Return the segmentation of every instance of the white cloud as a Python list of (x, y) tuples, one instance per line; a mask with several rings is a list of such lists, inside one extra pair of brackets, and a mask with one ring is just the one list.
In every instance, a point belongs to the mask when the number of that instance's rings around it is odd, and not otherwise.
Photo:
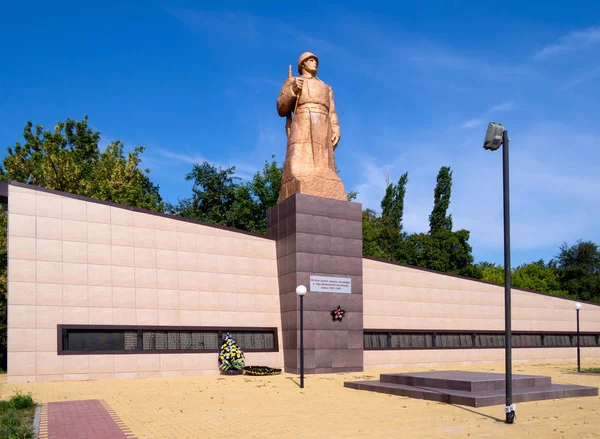
[(505, 102), (495, 106), (491, 107), (488, 112), (490, 113), (495, 112), (507, 111), (513, 109), (514, 107), (514, 102), (510, 101), (509, 102)]
[[(377, 28), (377, 21), (341, 13), (333, 17), (332, 40), (345, 42), (336, 45), (323, 39), (310, 44), (311, 51), (328, 51), (336, 72), (348, 76), (348, 67), (365, 64), (377, 67), (356, 72), (373, 80), (371, 95), (346, 93), (346, 102), (340, 101), (342, 131), (341, 176), (348, 190), (359, 191), (357, 202), (378, 212), (385, 189), (386, 168), (390, 169), (392, 182), (408, 170), (409, 176), (405, 206), (404, 224), (408, 232), (428, 231), (428, 217), (432, 209), (435, 179), (440, 166), (449, 165), (454, 172), (450, 212), (453, 216), (455, 229), (464, 228), (471, 230), (471, 242), (476, 252), (501, 250), (503, 243), (502, 214), (502, 154), (482, 150), (482, 133), (477, 130), (500, 113), (519, 109), (519, 119), (506, 114), (511, 126), (511, 216), (513, 249), (524, 252), (557, 247), (564, 241), (572, 242), (578, 238), (600, 240), (594, 221), (600, 214), (600, 187), (595, 166), (600, 160), (596, 138), (582, 135), (580, 127), (556, 124), (527, 124), (539, 117), (569, 119), (585, 108), (547, 96), (547, 90), (557, 90), (561, 72), (552, 70), (541, 74), (542, 68), (528, 57), (521, 62), (513, 57), (503, 65), (497, 65), (487, 52), (459, 51), (446, 44), (427, 41), (416, 35), (402, 35), (395, 29)], [(245, 43), (286, 50), (310, 42), (310, 38), (284, 22), (245, 13), (180, 11), (171, 14), (194, 30), (207, 30), (234, 38), (245, 38)], [(237, 164), (246, 157), (258, 166), (245, 166), (248, 170), (261, 168), (265, 157), (275, 150), (280, 163), (285, 155), (284, 121), (273, 116), (272, 104), (269, 100), (264, 114), (255, 114), (257, 130), (254, 148), (230, 159)], [(415, 83), (429, 93), (435, 88), (437, 98), (431, 105), (431, 123), (414, 129), (414, 117), (397, 118), (397, 108), (379, 106), (377, 93), (399, 93), (400, 100)], [(534, 56), (543, 59), (592, 46), (600, 37), (600, 28), (595, 27), (568, 35), (556, 43), (543, 48)], [(463, 106), (473, 103), (472, 112), (441, 134), (437, 128), (449, 120), (437, 109), (458, 96)], [(578, 75), (563, 87), (570, 88), (598, 77), (600, 71), (580, 69)], [(280, 87), (280, 82), (262, 78), (258, 75), (248, 80), (265, 89)], [(481, 97), (493, 92), (510, 100), (482, 103)], [(536, 112), (536, 106), (543, 106), (543, 112)], [(410, 139), (420, 138), (420, 145)]]
[[(155, 147), (151, 150), (162, 156), (177, 162), (189, 164), (193, 165), (200, 164), (206, 161), (212, 164), (218, 168), (227, 168), (233, 166), (233, 165), (211, 160), (198, 155), (193, 154), (177, 153), (170, 151), (160, 147)], [(236, 163), (235, 166), (235, 175), (243, 179), (251, 179), (257, 168), (253, 166), (249, 165)]]
[(380, 211), (380, 203), (386, 188), (386, 169), (390, 169), (391, 165), (379, 165), (375, 163), (375, 158), (367, 155), (361, 155), (356, 157), (356, 161), (361, 163), (361, 172), (359, 176), (359, 182), (352, 190), (358, 192), (356, 201), (362, 204), (364, 209), (372, 209), (376, 211)]
[[(405, 143), (403, 147), (404, 151), (394, 162), (379, 164), (376, 157), (362, 153), (355, 155), (355, 161), (360, 164), (358, 179), (359, 183), (352, 189), (358, 192), (357, 201), (363, 204), (363, 209), (369, 208), (380, 214), (381, 210), (380, 205), (386, 189), (386, 169), (390, 174), (390, 181), (395, 183), (404, 172), (408, 172), (403, 222), (404, 230), (410, 233), (417, 232), (426, 232), (429, 228), (429, 217), (433, 204), (433, 194), (437, 173), (441, 166), (448, 164), (448, 157), (438, 152), (432, 144), (423, 144)], [(399, 139), (389, 138), (383, 143), (400, 144)]]
[[(533, 125), (523, 132), (516, 131), (511, 138), (511, 219), (512, 247), (516, 250), (533, 250), (551, 246), (558, 248), (561, 242), (585, 238), (593, 239), (594, 233), (598, 237), (595, 227), (595, 219), (600, 213), (600, 182), (594, 165), (600, 158), (595, 139), (591, 136), (582, 134), (570, 126), (546, 123)], [(455, 226), (468, 228), (472, 233), (471, 242), (475, 248), (501, 249), (503, 241), (502, 166), (501, 154), (485, 152), (474, 146), (471, 154), (461, 158), (454, 170), (452, 201), (450, 210), (455, 220)], [(585, 163), (580, 162), (583, 156)]]
[[(525, 254), (553, 249), (557, 250), (562, 242), (574, 242), (578, 239), (600, 240), (595, 220), (600, 214), (600, 181), (595, 164), (600, 161), (600, 153), (594, 136), (580, 132), (576, 127), (558, 123), (531, 124), (523, 130), (514, 130), (511, 139), (511, 244), (513, 250)], [(453, 217), (455, 230), (464, 228), (471, 231), (470, 241), (476, 255), (501, 254), (503, 246), (503, 212), (502, 153), (482, 150), (478, 135), (463, 136), (464, 141), (442, 151), (437, 146), (445, 139), (431, 138), (424, 144), (403, 143), (404, 154), (399, 160), (387, 164), (375, 156), (359, 155), (354, 160), (360, 164), (361, 171), (357, 176), (357, 184), (353, 189), (359, 192), (358, 201), (379, 213), (381, 200), (385, 192), (385, 169), (389, 168), (393, 182), (405, 171), (409, 174), (404, 211), (404, 227), (407, 232), (426, 232), (430, 226), (428, 220), (433, 204), (433, 191), (440, 166), (450, 166), (453, 172), (453, 185), (449, 212)], [(460, 136), (459, 132), (444, 133), (452, 138)], [(389, 138), (388, 142), (400, 144), (402, 140)]]
[(481, 117), (483, 118), (477, 118), (471, 119), (465, 122), (462, 126), (464, 128), (471, 128), (482, 125), (486, 122), (487, 118)]
[(559, 39), (558, 43), (551, 44), (544, 47), (533, 55), (534, 60), (541, 60), (550, 58), (558, 55), (583, 49), (591, 46), (600, 43), (600, 27), (594, 26), (581, 31), (573, 31), (570, 34)]
[(292, 42), (302, 45), (308, 46), (321, 53), (332, 51), (337, 47), (329, 41), (307, 34), (296, 28), (291, 24), (285, 21), (255, 15), (249, 12), (240, 10), (234, 11), (216, 11), (218, 12), (187, 9), (171, 9), (167, 10), (171, 15), (193, 31), (211, 31), (229, 37), (234, 37), (247, 44), (255, 44), (263, 46), (282, 48), (289, 48)]
[(153, 150), (163, 156), (168, 158), (182, 162), (188, 163), (193, 165), (202, 163), (205, 159), (201, 156), (196, 155), (192, 154), (176, 153), (159, 147), (154, 147)]
[(559, 89), (559, 91), (564, 91), (572, 89), (584, 83), (600, 78), (600, 67), (594, 69), (588, 70), (563, 84)]
[[(487, 110), (486, 115), (497, 112), (507, 111), (514, 108), (514, 102), (509, 101), (493, 106)], [(483, 117), (475, 118), (471, 119), (467, 121), (460, 126), (463, 128), (472, 128), (478, 126), (485, 125), (488, 121), (488, 117), (484, 115)]]

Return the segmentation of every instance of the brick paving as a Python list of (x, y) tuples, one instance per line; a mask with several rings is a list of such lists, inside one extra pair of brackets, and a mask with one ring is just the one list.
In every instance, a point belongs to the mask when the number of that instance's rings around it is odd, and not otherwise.
[[(600, 397), (590, 397), (518, 403), (516, 424), (504, 424), (505, 413), (502, 405), (475, 409), (385, 394), (358, 391), (342, 386), (345, 381), (375, 379), (382, 373), (402, 373), (428, 370), (448, 370), (448, 366), (370, 370), (360, 373), (345, 373), (322, 375), (307, 375), (304, 389), (298, 388), (298, 376), (284, 373), (276, 376), (205, 376), (9, 384), (3, 383), (0, 374), (0, 399), (9, 399), (15, 392), (32, 393), (33, 399), (43, 404), (42, 409), (57, 402), (93, 400), (105, 401), (111, 407), (106, 410), (114, 424), (131, 427), (131, 433), (124, 432), (125, 437), (135, 436), (140, 439), (329, 439), (333, 438), (360, 439), (375, 437), (379, 439), (409, 438), (414, 439), (484, 438), (573, 439), (598, 438), (600, 429)], [(569, 375), (564, 373), (576, 370), (576, 362), (543, 364), (514, 364), (514, 373), (552, 376), (552, 382), (600, 386), (600, 377), (585, 374)], [(454, 365), (453, 369), (500, 373), (504, 372), (504, 364)], [(600, 367), (600, 362), (585, 362), (586, 367)], [(42, 430), (43, 410), (40, 431), (50, 432), (48, 425)]]
[(39, 439), (135, 439), (134, 435), (127, 428), (105, 402), (97, 400), (76, 400), (78, 401), (55, 402), (46, 403), (42, 408), (43, 418), (40, 426)]

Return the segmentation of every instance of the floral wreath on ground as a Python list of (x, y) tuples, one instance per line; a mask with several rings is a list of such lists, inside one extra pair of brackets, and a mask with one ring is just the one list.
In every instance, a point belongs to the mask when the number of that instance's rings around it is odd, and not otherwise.
[(244, 373), (248, 375), (254, 375), (258, 376), (267, 375), (276, 375), (281, 373), (282, 369), (273, 368), (266, 366), (244, 366)]
[(339, 321), (341, 322), (344, 316), (346, 311), (342, 309), (340, 305), (338, 305), (337, 308), (331, 311), (332, 320), (335, 321)]
[(219, 368), (224, 371), (231, 370), (242, 370), (245, 364), (245, 358), (243, 352), (236, 344), (234, 339), (230, 333), (225, 333), (223, 337), (224, 342), (221, 347), (219, 355)]

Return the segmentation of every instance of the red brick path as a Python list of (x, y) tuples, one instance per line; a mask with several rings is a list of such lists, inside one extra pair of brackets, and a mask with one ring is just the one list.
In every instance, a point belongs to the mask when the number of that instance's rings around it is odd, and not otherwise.
[(39, 435), (39, 439), (135, 439), (134, 436), (104, 401), (94, 400), (83, 400), (79, 401), (55, 402), (45, 404), (41, 411), (43, 416), (47, 411), (47, 425), (42, 418)]

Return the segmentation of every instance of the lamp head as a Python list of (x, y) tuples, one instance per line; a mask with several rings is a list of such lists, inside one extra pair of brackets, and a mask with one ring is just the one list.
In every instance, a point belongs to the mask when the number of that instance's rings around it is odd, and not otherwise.
[(578, 311), (582, 309), (582, 304), (578, 302), (574, 304), (574, 308)]
[(306, 294), (307, 290), (307, 288), (303, 285), (298, 285), (296, 289), (296, 294), (299, 296), (303, 296)]
[(502, 137), (504, 130), (503, 125), (494, 122), (490, 122), (487, 130), (483, 145), (484, 149), (495, 151), (502, 145)]

